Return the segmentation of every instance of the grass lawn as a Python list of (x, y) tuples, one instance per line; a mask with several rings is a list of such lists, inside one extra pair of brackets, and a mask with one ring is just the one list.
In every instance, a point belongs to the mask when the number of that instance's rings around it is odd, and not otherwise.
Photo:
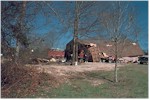
[(46, 90), (40, 87), (39, 86), (38, 92), (34, 95), (29, 95), (26, 97), (40, 98), (38, 97), (45, 98), (148, 98), (148, 65), (141, 65), (131, 64), (119, 69), (118, 74), (119, 83), (114, 83), (113, 80), (114, 73), (113, 71), (107, 72), (102, 71), (90, 72), (85, 73), (87, 78), (92, 78), (100, 80), (103, 80), (104, 82), (103, 84), (96, 86), (94, 86), (83, 78), (74, 78), (70, 80), (70, 83), (66, 83), (61, 85), (57, 88), (48, 88), (48, 84)]

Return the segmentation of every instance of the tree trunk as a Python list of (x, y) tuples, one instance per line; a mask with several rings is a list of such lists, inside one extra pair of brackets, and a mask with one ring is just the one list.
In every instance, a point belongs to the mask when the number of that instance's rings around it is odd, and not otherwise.
[(117, 40), (115, 40), (115, 58), (116, 62), (115, 60), (115, 66), (114, 77), (114, 81), (117, 82), (118, 82), (118, 71), (117, 73), (118, 67), (117, 69), (118, 65), (118, 47)]
[[(73, 58), (72, 58), (72, 63), (74, 65), (75, 62), (75, 46), (77, 46), (75, 45), (75, 36), (73, 37)], [(75, 34), (74, 34), (75, 35)]]
[[(20, 19), (21, 27), (20, 25), (21, 29), (20, 27), (22, 34), (24, 31), (24, 25), (23, 27), (25, 14), (26, 6), (26, 1), (23, 1), (22, 5), (22, 9), (20, 11)], [(15, 61), (18, 61), (19, 59), (20, 46), (20, 42), (17, 36), (16, 41), (16, 48)], [(21, 33), (17, 33), (17, 35), (19, 34)]]
[(15, 61), (17, 62), (19, 58), (20, 45), (19, 41), (18, 40), (17, 38), (16, 41), (16, 48)]
[(73, 51), (73, 65), (78, 65), (78, 45), (77, 41), (78, 37), (78, 21), (79, 17), (78, 19), (79, 15), (78, 17), (79, 13), (78, 7), (78, 3), (76, 0), (75, 5), (75, 14), (74, 27), (74, 38)]

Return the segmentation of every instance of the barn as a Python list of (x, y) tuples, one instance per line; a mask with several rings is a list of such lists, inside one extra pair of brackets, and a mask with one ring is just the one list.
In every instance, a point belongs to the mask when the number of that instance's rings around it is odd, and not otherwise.
[[(104, 54), (110, 57), (111, 55), (111, 57), (115, 57), (114, 43), (109, 40), (102, 39), (98, 40), (93, 40), (89, 39), (83, 40), (78, 39), (78, 53), (79, 55), (81, 51), (84, 50), (84, 52), (87, 56), (88, 54), (88, 61), (97, 62), (101, 61), (100, 60), (104, 55)], [(144, 53), (140, 47), (138, 43), (135, 43), (130, 40), (127, 39), (126, 41), (123, 41), (118, 44), (118, 56), (119, 58), (126, 57), (136, 57), (144, 55)], [(66, 46), (66, 50), (64, 51), (70, 51), (71, 55), (73, 52), (73, 40), (71, 40)]]

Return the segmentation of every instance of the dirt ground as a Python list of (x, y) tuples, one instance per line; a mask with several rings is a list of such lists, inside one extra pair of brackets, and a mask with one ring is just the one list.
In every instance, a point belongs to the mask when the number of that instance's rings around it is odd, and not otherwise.
[[(29, 65), (32, 66), (36, 67), (39, 71), (43, 71), (50, 74), (54, 74), (58, 76), (61, 76), (66, 75), (70, 73), (79, 73), (93, 71), (98, 71), (100, 70), (105, 71), (109, 71), (114, 70), (115, 64), (116, 63), (101, 63), (90, 62), (86, 63), (83, 63), (76, 66), (74, 65), (63, 65), (59, 64), (45, 65), (40, 64), (38, 65)], [(121, 67), (125, 64), (118, 64), (118, 67)]]
[[(116, 63), (104, 63), (96, 62), (98, 63), (94, 62), (86, 62), (88, 63), (83, 63), (76, 66), (74, 65), (67, 65), (63, 63), (64, 64), (49, 64), (45, 65), (45, 64), (32, 65), (28, 65), (26, 66), (35, 67), (39, 72), (44, 72), (49, 74), (55, 77), (59, 83), (60, 84), (65, 82), (70, 84), (70, 79), (73, 79), (80, 78), (90, 83), (91, 83), (91, 85), (95, 86), (105, 83), (105, 80), (88, 77), (85, 73), (87, 72), (98, 71), (109, 71), (114, 70), (115, 64)], [(126, 64), (118, 64), (118, 68), (122, 67)]]
[[(103, 80), (95, 79), (91, 78), (93, 79), (87, 77), (87, 76), (84, 75), (85, 72), (98, 71), (109, 71), (114, 70), (115, 64), (113, 63), (101, 63), (89, 62), (87, 63), (83, 63), (76, 66), (72, 65), (57, 64), (47, 65), (41, 65), (43, 64), (35, 65), (29, 65), (33, 67), (33, 66), (37, 68), (36, 69), (40, 72), (44, 72), (52, 75), (59, 79), (61, 81), (66, 81), (70, 78), (78, 77), (82, 77), (85, 80), (89, 82), (95, 86), (101, 84), (105, 82)], [(121, 67), (125, 64), (118, 64), (118, 67)]]
[[(51, 65), (44, 65), (38, 64), (40, 65), (33, 65), (40, 71), (42, 71), (53, 74), (55, 72), (57, 72), (57, 75), (64, 75), (68, 73), (74, 72), (75, 73), (82, 72), (97, 71), (99, 70), (108, 71), (114, 70), (115, 64), (113, 63), (101, 63), (89, 62), (87, 63), (83, 63), (76, 66), (74, 65), (63, 65), (59, 64)], [(124, 65), (125, 64), (118, 64), (118, 67), (120, 67)]]

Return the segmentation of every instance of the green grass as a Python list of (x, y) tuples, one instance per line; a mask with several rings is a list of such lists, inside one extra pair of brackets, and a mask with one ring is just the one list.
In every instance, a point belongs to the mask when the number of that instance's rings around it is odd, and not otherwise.
[[(52, 89), (52, 90), (50, 89), (49, 91), (45, 91), (39, 88), (38, 95), (34, 95), (33, 97), (37, 97), (60, 98), (148, 98), (148, 66), (146, 65), (129, 65), (127, 66), (119, 69), (118, 74), (119, 83), (114, 83), (113, 80), (113, 76), (114, 72), (112, 71), (108, 72), (100, 71), (94, 72), (90, 72), (86, 73), (86, 76), (92, 78), (101, 79), (105, 81), (105, 83), (101, 85), (95, 86), (93, 86), (88, 82), (82, 79), (76, 78), (75, 78), (71, 80), (71, 84), (62, 84), (60, 87)], [(32, 97), (31, 95), (30, 97)]]
[(24, 97), (29, 98), (148, 98), (148, 65), (135, 65), (131, 64), (119, 69), (118, 74), (118, 78), (119, 82), (118, 83), (114, 83), (113, 80), (114, 73), (113, 71), (107, 72), (103, 71), (89, 72), (85, 73), (87, 79), (88, 78), (92, 78), (102, 80), (104, 81), (104, 83), (100, 85), (96, 86), (90, 85), (92, 84), (82, 78), (74, 78), (70, 80), (70, 83), (67, 83), (63, 84), (56, 88), (51, 88), (53, 87), (47, 84), (43, 85), (43, 87), (39, 86), (38, 91), (33, 95), (28, 95)]
[(123, 68), (121, 68), (118, 72), (119, 83), (114, 83), (113, 80), (113, 76), (114, 72), (113, 71), (109, 72), (94, 72), (86, 73), (87, 76), (99, 79), (101, 79), (105, 80), (105, 83), (101, 85), (95, 87), (93, 86), (89, 83), (83, 80), (74, 79), (71, 81), (72, 85), (64, 84), (58, 88), (53, 90), (52, 92), (47, 94), (48, 96), (48, 97), (67, 98), (148, 98), (148, 67), (145, 65), (129, 65)]

